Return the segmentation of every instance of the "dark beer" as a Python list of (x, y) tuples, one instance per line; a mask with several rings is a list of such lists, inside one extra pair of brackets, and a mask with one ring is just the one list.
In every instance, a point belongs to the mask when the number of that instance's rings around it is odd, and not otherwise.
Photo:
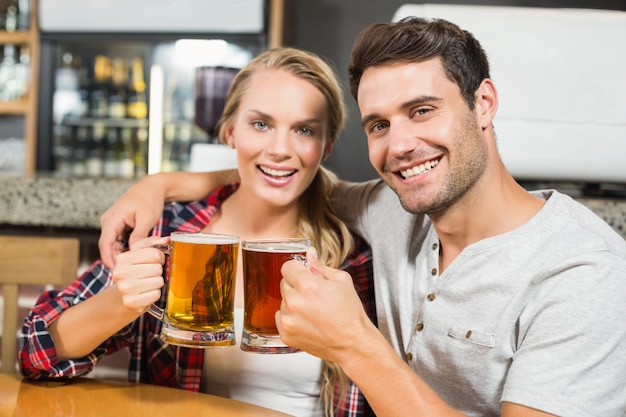
[(307, 239), (276, 239), (272, 240), (244, 241), (242, 246), (244, 285), (244, 331), (241, 348), (247, 351), (251, 351), (271, 353), (283, 353), (279, 350), (297, 351), (281, 343), (275, 323), (275, 314), (280, 308), (281, 301), (280, 284), (282, 277), (280, 270), (284, 262), (290, 259), (293, 254), (305, 255), (307, 249), (310, 244)]

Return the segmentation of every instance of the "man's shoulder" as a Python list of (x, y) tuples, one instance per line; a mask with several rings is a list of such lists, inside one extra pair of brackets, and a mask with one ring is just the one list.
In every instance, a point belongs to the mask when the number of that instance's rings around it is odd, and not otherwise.
[(626, 241), (612, 227), (589, 208), (567, 195), (554, 190), (540, 190), (532, 193), (547, 200), (541, 214), (541, 226), (547, 238), (551, 238), (552, 245), (558, 245), (561, 241), (563, 249), (567, 247), (575, 251), (587, 251), (606, 250), (626, 258)]

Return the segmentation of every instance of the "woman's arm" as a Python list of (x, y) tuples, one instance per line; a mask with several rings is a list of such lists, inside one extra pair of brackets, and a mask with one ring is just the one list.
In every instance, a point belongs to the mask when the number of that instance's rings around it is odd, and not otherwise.
[(138, 240), (146, 237), (159, 219), (163, 211), (164, 203), (168, 201), (188, 201), (199, 200), (219, 186), (238, 180), (238, 174), (236, 170), (228, 170), (203, 173), (177, 172), (155, 174), (144, 177), (130, 188), (107, 210), (100, 216), (101, 233), (99, 241), (100, 256), (104, 264), (111, 270), (115, 265), (115, 256), (124, 250), (124, 241), (128, 236), (128, 243), (131, 245)]
[(125, 252), (118, 257), (116, 267), (112, 274), (112, 279), (115, 284), (64, 311), (49, 327), (50, 334), (54, 341), (58, 360), (81, 358), (91, 353), (94, 349), (144, 312), (146, 308), (159, 299), (164, 282), (162, 277), (164, 254), (151, 246), (169, 244), (169, 238), (152, 237), (136, 243), (137, 250)]

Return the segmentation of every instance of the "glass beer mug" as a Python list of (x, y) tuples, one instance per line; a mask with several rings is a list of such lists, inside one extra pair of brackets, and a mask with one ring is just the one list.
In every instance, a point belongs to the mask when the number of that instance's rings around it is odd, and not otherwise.
[(234, 297), (238, 250), (240, 238), (235, 236), (215, 234), (174, 232), (170, 235), (171, 241), (169, 246), (158, 246), (162, 251), (170, 256), (166, 306), (164, 310), (154, 304), (147, 310), (150, 314), (162, 321), (161, 338), (170, 344), (187, 347), (202, 348), (217, 346), (230, 346), (235, 344), (234, 313)]
[(301, 238), (287, 238), (280, 239), (243, 240), (242, 245), (242, 252), (244, 283), (244, 327), (242, 335), (241, 349), (248, 352), (276, 354), (299, 352), (297, 348), (285, 345), (281, 340), (275, 322), (275, 313), (279, 310), (282, 299), (280, 291), (280, 283), (282, 279), (281, 268), (284, 262), (291, 259), (305, 259), (306, 251), (311, 243), (309, 239)]

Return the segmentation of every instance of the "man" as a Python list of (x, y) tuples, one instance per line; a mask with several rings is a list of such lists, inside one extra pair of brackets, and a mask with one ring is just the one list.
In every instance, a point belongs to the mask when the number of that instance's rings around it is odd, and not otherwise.
[[(282, 285), (283, 303), (276, 317), (283, 341), (338, 364), (361, 389), (378, 416), (492, 416), (625, 416), (626, 408), (626, 242), (588, 209), (556, 191), (528, 192), (515, 182), (498, 157), (493, 121), (499, 103), (484, 51), (471, 34), (446, 21), (412, 19), (390, 24), (375, 24), (366, 28), (355, 42), (349, 69), (352, 95), (357, 99), (369, 148), (370, 160), (385, 183), (346, 184), (337, 196), (336, 211), (370, 242), (373, 248), (378, 330), (369, 321), (347, 275), (318, 263), (310, 251), (311, 272), (295, 261), (284, 263)], [(134, 215), (112, 211), (103, 216), (103, 249), (108, 250), (123, 224), (134, 227)], [(190, 183), (215, 185), (216, 178), (204, 176), (187, 182), (175, 192), (164, 191), (161, 176), (144, 182), (152, 194), (156, 188), (165, 198), (194, 197), (186, 194)], [(183, 173), (164, 181), (173, 190)], [(139, 232), (148, 231), (146, 219)]]

